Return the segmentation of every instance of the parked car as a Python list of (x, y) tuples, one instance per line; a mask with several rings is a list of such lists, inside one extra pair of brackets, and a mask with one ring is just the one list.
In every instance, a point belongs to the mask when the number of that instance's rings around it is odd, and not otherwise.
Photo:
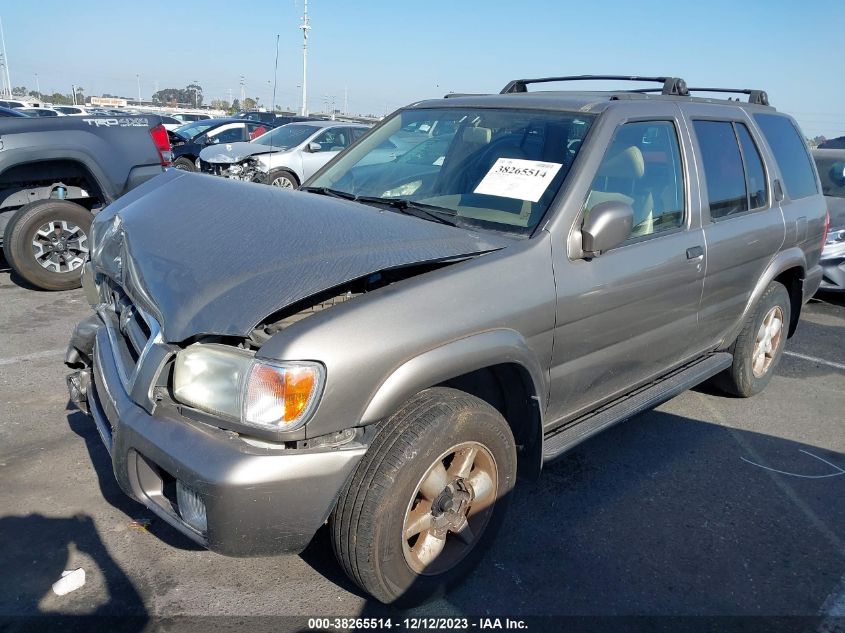
[(90, 251), (89, 237), (94, 213), (146, 180), (162, 173), (164, 167), (170, 165), (170, 150), (166, 132), (156, 117), (62, 117), (16, 119), (0, 118), (0, 133), (3, 149), (0, 153), (0, 242), (7, 262), (21, 278), (40, 289), (61, 290), (79, 287), (81, 268)]
[(14, 109), (0, 106), (0, 116), (5, 117), (29, 117), (26, 113), (21, 112), (19, 108), (18, 109)]
[(194, 113), (178, 112), (171, 115), (176, 120), (182, 121), (184, 125), (184, 123), (207, 120), (212, 118), (210, 115), (201, 113)]
[(21, 112), (31, 117), (48, 117), (65, 116), (65, 115), (51, 108), (37, 107), (21, 107), (23, 108), (18, 108)]
[(836, 138), (827, 140), (819, 145), (817, 149), (845, 149), (845, 136), (841, 136)]
[(841, 149), (814, 149), (812, 153), (818, 171), (830, 218), (827, 238), (821, 256), (821, 264), (823, 271), (821, 289), (832, 291), (845, 291), (845, 146)]
[(57, 105), (52, 107), (52, 109), (61, 114), (69, 116), (81, 116), (90, 114), (85, 108), (78, 106), (71, 106)]
[(268, 131), (269, 125), (263, 123), (238, 119), (207, 119), (186, 124), (169, 133), (174, 157), (173, 166), (177, 169), (188, 171), (194, 171), (198, 169), (197, 163), (202, 149), (209, 146), (224, 145), (248, 141), (262, 135)]
[(157, 115), (161, 117), (162, 123), (168, 131), (173, 131), (182, 126), (186, 123), (171, 116), (167, 115)]
[(200, 167), (204, 171), (229, 178), (263, 183), (284, 188), (294, 188), (298, 186), (369, 129), (366, 125), (326, 121), (311, 121), (284, 125), (261, 136), (248, 143), (235, 143), (204, 148), (200, 153)]
[(318, 120), (324, 120), (307, 116), (285, 115), (276, 114), (271, 112), (253, 111), (244, 111), (233, 114), (233, 118), (246, 119), (257, 121), (273, 125), (275, 127), (295, 122), (302, 122)]
[[(767, 387), (806, 302), (820, 285), (826, 211), (816, 171), (795, 120), (769, 106), (764, 91), (747, 91), (750, 102), (692, 98), (682, 79), (658, 77), (658, 92), (528, 92), (528, 85), (564, 78), (513, 81), (499, 95), (470, 95), (420, 102), (399, 110), (294, 191), (171, 172), (105, 209), (94, 222), (92, 260), (83, 273), (86, 294), (97, 312), (78, 326), (68, 351), (70, 398), (90, 413), (109, 451), (117, 481), (126, 493), (198, 544), (227, 555), (250, 556), (302, 550), (326, 520), (338, 562), (359, 587), (382, 602), (415, 601), (442, 590), (471, 569), (500, 526), (519, 473), (529, 479), (554, 459), (593, 435), (712, 377), (724, 391), (749, 398)], [(425, 151), (417, 173), (393, 161), (360, 165), (393, 134), (419, 120), (440, 122), (452, 137), (447, 148)], [(301, 134), (294, 147), (330, 130), (294, 123), (272, 134)]]

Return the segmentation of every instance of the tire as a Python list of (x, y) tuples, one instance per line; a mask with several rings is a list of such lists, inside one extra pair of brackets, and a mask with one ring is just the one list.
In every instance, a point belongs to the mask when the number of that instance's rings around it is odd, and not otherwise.
[(750, 397), (759, 393), (767, 386), (779, 363), (784, 349), (790, 322), (791, 308), (790, 297), (785, 287), (777, 282), (772, 282), (768, 287), (745, 323), (739, 335), (730, 350), (734, 357), (732, 366), (714, 378), (716, 386), (727, 393), (741, 397)]
[[(6, 226), (4, 237), (4, 254), (9, 265), (25, 280), (36, 287), (47, 290), (65, 290), (81, 287), (81, 267), (87, 259), (90, 230), (93, 216), (89, 210), (75, 203), (62, 200), (40, 200), (21, 207)], [(42, 249), (39, 254), (35, 248)]]
[(299, 187), (299, 182), (295, 174), (286, 169), (274, 169), (269, 172), (266, 178), (265, 183), (269, 185), (287, 189), (295, 189)]
[[(383, 603), (411, 605), (442, 594), (473, 568), (501, 525), (514, 486), (517, 465), (515, 444), (510, 428), (498, 411), (482, 400), (457, 390), (437, 387), (425, 390), (412, 398), (382, 426), (351, 479), (347, 483), (329, 520), (334, 553), (345, 572), (359, 587)], [(405, 530), (423, 530), (404, 539)], [(468, 517), (469, 531), (461, 522), (461, 516)]]
[(183, 156), (176, 159), (173, 163), (173, 168), (189, 172), (197, 172), (194, 162), (188, 158)]

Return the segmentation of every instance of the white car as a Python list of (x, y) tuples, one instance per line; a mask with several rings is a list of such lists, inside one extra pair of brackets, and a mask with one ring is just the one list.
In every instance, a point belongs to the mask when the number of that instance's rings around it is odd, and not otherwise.
[(85, 108), (78, 106), (73, 106), (57, 105), (52, 107), (52, 109), (64, 115), (71, 116), (79, 116), (88, 115), (89, 113)]
[(199, 159), (201, 170), (225, 177), (268, 184), (284, 188), (296, 188), (344, 149), (368, 131), (368, 126), (359, 124), (315, 120), (288, 124), (274, 129), (249, 142), (213, 145), (205, 148), (200, 152)]

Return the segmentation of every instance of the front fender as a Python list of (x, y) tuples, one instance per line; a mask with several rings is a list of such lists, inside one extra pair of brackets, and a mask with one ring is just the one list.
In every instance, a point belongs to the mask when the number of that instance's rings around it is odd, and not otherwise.
[(391, 373), (380, 385), (366, 407), (361, 420), (362, 424), (370, 424), (389, 416), (413, 395), (424, 389), (470, 372), (505, 363), (517, 364), (526, 370), (532, 381), (533, 395), (538, 401), (541, 427), (548, 394), (548, 382), (538, 360), (519, 333), (511, 329), (494, 329), (458, 339), (423, 353), (405, 362)]

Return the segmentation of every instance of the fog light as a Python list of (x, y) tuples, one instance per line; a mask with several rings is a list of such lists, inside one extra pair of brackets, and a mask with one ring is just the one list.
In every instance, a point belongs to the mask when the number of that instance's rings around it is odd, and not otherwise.
[(197, 493), (183, 485), (182, 482), (177, 480), (177, 504), (179, 513), (182, 519), (190, 526), (199, 532), (205, 533), (207, 529), (207, 523), (206, 508), (204, 503)]

